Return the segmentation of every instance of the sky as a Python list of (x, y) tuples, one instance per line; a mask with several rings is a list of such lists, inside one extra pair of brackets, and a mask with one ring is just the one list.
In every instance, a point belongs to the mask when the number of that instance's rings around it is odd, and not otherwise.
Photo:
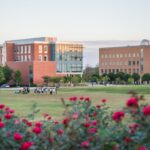
[(150, 0), (0, 0), (0, 44), (6, 40), (25, 38), (33, 37), (50, 36), (56, 36), (59, 40), (66, 41), (84, 41), (91, 40), (89, 41), (102, 40), (140, 40), (144, 38), (150, 39), (150, 10), (149, 8), (150, 4)]

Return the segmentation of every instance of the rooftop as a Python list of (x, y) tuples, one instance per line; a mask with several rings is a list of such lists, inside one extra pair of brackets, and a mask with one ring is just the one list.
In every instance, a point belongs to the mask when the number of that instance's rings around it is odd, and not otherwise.
[(7, 42), (11, 42), (17, 44), (30, 44), (36, 42), (56, 42), (57, 40), (57, 38), (55, 37), (39, 37), (35, 38), (29, 38), (25, 39), (13, 40), (5, 41)]

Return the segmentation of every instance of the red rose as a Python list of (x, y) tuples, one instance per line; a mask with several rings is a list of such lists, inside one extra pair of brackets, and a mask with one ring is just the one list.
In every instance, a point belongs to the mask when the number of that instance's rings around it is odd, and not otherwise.
[(43, 115), (44, 119), (45, 118), (49, 116), (49, 114), (45, 113)]
[(136, 131), (136, 129), (140, 126), (138, 124), (134, 123), (129, 125), (131, 135), (132, 133), (133, 135)]
[(84, 127), (88, 128), (92, 125), (90, 123), (86, 123), (85, 122)]
[(35, 125), (37, 127), (41, 127), (43, 124), (40, 122), (36, 122)]
[(10, 109), (9, 108), (9, 113), (14, 113), (15, 111), (16, 110)]
[(124, 141), (128, 144), (129, 143), (133, 140), (132, 139), (128, 137), (125, 137)]
[(29, 121), (25, 118), (22, 119), (22, 121), (25, 123)]
[(88, 102), (90, 101), (90, 98), (88, 97), (87, 96), (84, 100)]
[(118, 147), (119, 146), (115, 144), (113, 148), (113, 150), (119, 150)]
[(3, 128), (5, 125), (3, 122), (0, 122), (0, 128)]
[(89, 134), (93, 134), (97, 132), (97, 129), (95, 128), (90, 128), (88, 131)]
[(74, 97), (70, 97), (69, 100), (75, 102), (77, 101), (77, 97), (75, 95)]
[(32, 123), (28, 121), (26, 123), (27, 126), (31, 127), (32, 125)]
[(69, 122), (70, 121), (69, 118), (65, 118), (64, 120), (63, 118), (62, 124), (67, 125)]
[(107, 100), (106, 99), (102, 99), (101, 101), (102, 103), (106, 103)]
[(101, 107), (101, 105), (96, 105), (96, 106), (99, 110)]
[(0, 104), (0, 109), (2, 109), (6, 106), (4, 104)]
[(52, 118), (53, 117), (49, 116), (48, 115), (47, 120), (51, 120)]
[(98, 125), (97, 124), (97, 121), (95, 120), (94, 120), (90, 123), (94, 126)]
[(84, 100), (84, 97), (82, 96), (81, 95), (80, 100)]
[(54, 138), (50, 138), (49, 140), (51, 144), (52, 143), (54, 142)]
[(97, 113), (95, 111), (93, 114), (93, 117), (96, 117), (97, 115)]
[(136, 97), (133, 97), (129, 99), (128, 100), (126, 103), (127, 106), (130, 107), (138, 107), (138, 101)]
[(78, 119), (78, 115), (79, 116), (77, 112), (75, 112), (72, 117), (74, 119)]
[(59, 124), (59, 121), (55, 120), (54, 123), (55, 125)]
[(61, 135), (63, 134), (63, 131), (64, 130), (61, 129), (57, 130), (57, 132), (60, 136)]
[(84, 141), (79, 145), (83, 148), (88, 148), (90, 145), (89, 141)]
[(145, 108), (144, 106), (143, 112), (145, 116), (150, 116), (150, 106), (146, 106)]
[(14, 136), (14, 140), (19, 141), (21, 141), (23, 137), (22, 136), (20, 133), (16, 132), (16, 134), (15, 132), (13, 138)]
[(20, 120), (16, 119), (14, 122), (14, 124), (20, 124)]
[(29, 150), (29, 149), (33, 144), (33, 142), (24, 142), (23, 144), (22, 142), (21, 149), (22, 150)]
[(8, 107), (5, 108), (6, 112), (9, 112), (10, 108)]
[(118, 112), (113, 113), (112, 118), (114, 121), (118, 122), (122, 120), (122, 119), (125, 115), (126, 114), (122, 111), (118, 111)]
[(9, 119), (8, 120), (12, 118), (12, 114), (8, 113), (4, 115), (5, 119)]
[(34, 127), (32, 131), (36, 134), (40, 134), (42, 131), (42, 129), (38, 127)]
[(141, 146), (141, 147), (136, 150), (148, 150), (145, 146)]

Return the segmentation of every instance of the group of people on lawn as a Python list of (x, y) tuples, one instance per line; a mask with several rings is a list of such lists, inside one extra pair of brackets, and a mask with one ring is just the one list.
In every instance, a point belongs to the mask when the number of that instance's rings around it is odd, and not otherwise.
[[(57, 94), (57, 88), (55, 87), (36, 87), (34, 90), (35, 95), (37, 93), (42, 93), (40, 94), (45, 93), (47, 93), (45, 94), (50, 93), (51, 95), (56, 94)], [(26, 86), (25, 87), (24, 86), (22, 90), (15, 91), (16, 94), (23, 93), (21, 94), (26, 94), (30, 93), (30, 88)]]

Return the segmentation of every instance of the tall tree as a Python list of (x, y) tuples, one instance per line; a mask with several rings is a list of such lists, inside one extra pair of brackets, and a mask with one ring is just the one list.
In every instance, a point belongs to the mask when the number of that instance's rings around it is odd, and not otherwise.
[(150, 81), (150, 74), (148, 73), (144, 74), (142, 77), (142, 81), (146, 81), (148, 84)]
[(6, 79), (5, 78), (2, 67), (0, 67), (0, 83), (4, 83), (2, 82)]
[(98, 66), (94, 67), (87, 66), (84, 70), (83, 72), (83, 76), (82, 77), (84, 81), (90, 81), (94, 80), (95, 82), (95, 78), (97, 80), (99, 80), (99, 67)]
[(138, 73), (134, 73), (133, 72), (132, 77), (134, 80), (134, 82), (138, 82), (140, 79), (140, 75)]
[(5, 78), (4, 82), (7, 83), (11, 80), (12, 80), (13, 76), (13, 70), (8, 67), (9, 66), (4, 66), (3, 69), (4, 76)]
[(23, 80), (22, 77), (21, 72), (18, 70), (16, 70), (14, 75), (14, 79), (15, 83), (17, 86), (21, 84)]

